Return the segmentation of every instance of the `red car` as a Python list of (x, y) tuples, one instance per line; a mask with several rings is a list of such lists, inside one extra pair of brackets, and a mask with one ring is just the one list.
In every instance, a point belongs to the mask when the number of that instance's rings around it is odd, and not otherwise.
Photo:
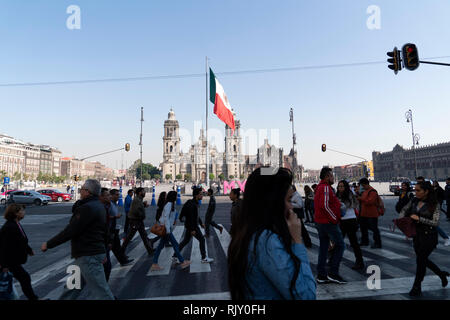
[(16, 191), (18, 190), (16, 189), (11, 189), (13, 190), (9, 190), (5, 192), (1, 193), (0, 198), (1, 205), (2, 203), (3, 205), (6, 201), (6, 195), (9, 195), (11, 192)]
[(51, 197), (52, 201), (62, 202), (63, 200), (66, 201), (70, 201), (72, 198), (71, 194), (59, 192), (58, 190), (50, 189), (45, 189), (36, 191), (44, 195)]

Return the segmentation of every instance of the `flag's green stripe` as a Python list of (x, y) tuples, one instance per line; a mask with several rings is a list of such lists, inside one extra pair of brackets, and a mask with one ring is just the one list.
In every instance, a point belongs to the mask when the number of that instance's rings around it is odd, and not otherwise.
[(215, 104), (216, 88), (215, 76), (211, 68), (209, 69), (210, 73), (210, 101), (214, 104)]

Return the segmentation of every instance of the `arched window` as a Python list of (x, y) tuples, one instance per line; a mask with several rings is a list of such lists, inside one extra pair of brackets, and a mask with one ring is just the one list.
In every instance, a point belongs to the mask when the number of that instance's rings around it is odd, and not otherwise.
[(233, 151), (236, 152), (236, 145), (233, 145)]
[(172, 154), (173, 150), (173, 146), (170, 146), (170, 151)]

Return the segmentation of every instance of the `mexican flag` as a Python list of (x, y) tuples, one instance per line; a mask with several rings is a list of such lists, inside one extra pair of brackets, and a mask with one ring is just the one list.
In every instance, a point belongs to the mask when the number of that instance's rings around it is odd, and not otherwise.
[(235, 129), (235, 124), (234, 119), (228, 99), (221, 84), (220, 84), (210, 67), (210, 100), (214, 105), (214, 113), (234, 131)]

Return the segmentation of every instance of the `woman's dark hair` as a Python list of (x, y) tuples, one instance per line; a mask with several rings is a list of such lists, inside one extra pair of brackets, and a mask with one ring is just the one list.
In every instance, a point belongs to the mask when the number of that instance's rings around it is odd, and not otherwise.
[[(285, 199), (292, 185), (293, 178), (290, 170), (281, 167), (275, 175), (261, 175), (261, 168), (257, 168), (249, 177), (246, 184), (242, 206), (240, 214), (237, 218), (236, 225), (236, 232), (233, 233), (228, 252), (228, 279), (232, 300), (242, 300), (247, 298), (246, 293), (252, 293), (246, 280), (246, 274), (249, 267), (249, 252), (251, 251), (253, 257), (256, 257), (256, 250), (258, 241), (261, 234), (265, 229), (276, 234), (293, 261), (295, 270), (293, 278), (291, 279), (290, 290), (292, 297), (294, 297), (294, 290), (300, 267), (300, 260), (294, 254), (292, 250), (292, 238), (289, 231), (285, 215)], [(250, 242), (254, 237), (254, 245), (250, 249)]]
[(423, 190), (428, 192), (428, 194), (425, 200), (423, 200), (427, 205), (430, 213), (434, 213), (438, 204), (437, 196), (435, 191), (433, 187), (429, 181), (422, 181), (415, 184), (418, 186)]
[(403, 183), (402, 181), (402, 185), (406, 185), (407, 189), (409, 190), (410, 186), (410, 183), (408, 181), (404, 181)]
[(173, 204), (172, 205), (171, 211), (174, 211), (175, 202), (177, 198), (177, 192), (175, 191), (170, 191), (167, 195), (166, 199), (165, 204), (169, 203)]
[(350, 186), (348, 182), (345, 180), (341, 180), (340, 182), (339, 180), (338, 186), (342, 183), (344, 186), (344, 190), (341, 194), (338, 187), (337, 189), (336, 195), (339, 199), (340, 200), (346, 204), (350, 203), (350, 204), (352, 203)]
[(164, 206), (166, 202), (166, 197), (167, 193), (165, 192), (161, 192), (158, 199), (157, 206), (156, 216), (155, 217), (158, 222), (160, 218), (161, 217)]
[(312, 189), (307, 185), (305, 185), (304, 190), (306, 196), (310, 195), (312, 193)]
[(238, 199), (240, 198), (241, 190), (240, 188), (235, 188), (230, 191), (230, 192), (237, 196), (237, 200)]
[(25, 206), (23, 205), (13, 203), (13, 204), (8, 205), (4, 213), (4, 218), (9, 221), (12, 221), (16, 219), (17, 218), (17, 214), (23, 209), (25, 209)]

